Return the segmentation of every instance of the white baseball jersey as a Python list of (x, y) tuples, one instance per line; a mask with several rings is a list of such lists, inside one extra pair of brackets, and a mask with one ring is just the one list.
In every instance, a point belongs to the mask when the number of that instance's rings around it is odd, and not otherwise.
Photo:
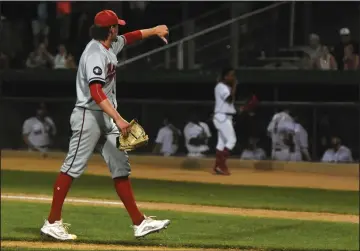
[(201, 134), (205, 134), (206, 137), (209, 138), (211, 137), (211, 133), (209, 128), (207, 124), (203, 122), (195, 123), (190, 122), (188, 123), (187, 123), (184, 129), (185, 144), (186, 143), (187, 145), (191, 138), (196, 138), (200, 136)]
[(101, 110), (101, 109), (92, 98), (91, 95), (89, 85), (93, 82), (97, 82), (103, 84), (103, 91), (116, 110), (117, 106), (116, 95), (116, 75), (117, 55), (122, 49), (126, 43), (124, 36), (118, 36), (117, 42), (113, 42), (111, 48), (107, 49), (98, 40), (91, 40), (87, 45), (80, 59), (76, 80), (77, 100), (75, 106), (86, 108), (92, 110)]
[(203, 122), (196, 123), (188, 122), (184, 128), (185, 147), (186, 146), (189, 153), (201, 153), (209, 150), (209, 148), (206, 141), (204, 145), (195, 146), (189, 144), (190, 139), (199, 137), (202, 133), (203, 134), (208, 138), (212, 137), (211, 136), (211, 133), (209, 128), (207, 124)]
[(237, 113), (235, 108), (234, 103), (232, 103), (226, 102), (226, 100), (231, 94), (231, 87), (221, 82), (219, 82), (216, 86), (214, 91), (215, 97), (215, 105), (214, 112), (215, 114), (219, 113), (224, 114), (233, 114)]
[(173, 133), (175, 133), (167, 126), (163, 126), (158, 132), (157, 137), (155, 141), (157, 144), (161, 144), (161, 147), (160, 152), (166, 156), (172, 155), (175, 153), (176, 153), (178, 146), (173, 143), (174, 141), (174, 137)]
[(40, 121), (39, 119), (35, 117), (31, 117), (24, 122), (23, 127), (23, 132), (22, 130), (23, 135), (28, 135), (28, 139), (33, 146), (38, 147), (44, 147), (49, 145), (50, 143), (50, 135), (53, 135), (52, 136), (56, 134), (56, 129), (55, 125), (53, 121), (50, 117), (45, 117), (45, 118), (44, 122)]
[(340, 146), (340, 147), (335, 153), (334, 149), (328, 149), (324, 154), (321, 160), (323, 162), (331, 162), (340, 163), (353, 162), (352, 154), (350, 149), (345, 146)]
[(247, 160), (262, 160), (266, 159), (266, 154), (264, 150), (260, 148), (256, 148), (255, 150), (251, 150), (245, 149), (242, 153), (240, 159)]
[(295, 123), (295, 149), (296, 151), (307, 150), (308, 148), (308, 136), (307, 132), (300, 123)]
[(274, 115), (272, 119), (267, 128), (267, 131), (271, 134), (272, 144), (273, 149), (286, 149), (290, 148), (284, 143), (284, 138), (285, 138), (287, 134), (295, 134), (295, 127), (296, 129), (295, 123), (292, 117), (288, 114), (284, 112), (279, 112)]

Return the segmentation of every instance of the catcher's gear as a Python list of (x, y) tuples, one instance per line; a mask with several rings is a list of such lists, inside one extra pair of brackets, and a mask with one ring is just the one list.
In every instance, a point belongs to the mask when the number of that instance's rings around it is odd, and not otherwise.
[(149, 139), (143, 128), (136, 120), (132, 120), (130, 123), (128, 136), (124, 137), (121, 133), (118, 138), (117, 143), (117, 147), (119, 150), (126, 151), (131, 151), (136, 149), (147, 144)]

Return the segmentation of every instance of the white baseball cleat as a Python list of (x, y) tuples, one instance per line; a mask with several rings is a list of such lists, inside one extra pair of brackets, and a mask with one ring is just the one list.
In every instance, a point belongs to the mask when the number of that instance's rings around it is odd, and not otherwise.
[(40, 231), (41, 231), (41, 234), (52, 237), (58, 240), (74, 240), (78, 237), (76, 235), (70, 234), (68, 232), (70, 225), (71, 224), (63, 223), (62, 220), (58, 221), (56, 221), (52, 224), (50, 224), (48, 220), (45, 220), (45, 222), (43, 226)]
[(133, 226), (134, 230), (134, 234), (136, 238), (143, 237), (149, 234), (156, 232), (158, 232), (163, 229), (166, 229), (169, 224), (170, 224), (170, 220), (158, 220), (152, 219), (156, 217), (152, 216), (148, 217), (144, 216), (145, 218), (140, 225), (137, 226)]

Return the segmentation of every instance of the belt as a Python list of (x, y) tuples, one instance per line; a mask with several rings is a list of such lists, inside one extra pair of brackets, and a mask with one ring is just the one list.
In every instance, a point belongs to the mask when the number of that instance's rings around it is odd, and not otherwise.
[[(235, 113), (222, 113), (218, 112), (218, 114), (223, 114), (229, 116), (233, 116), (237, 114)], [(215, 114), (216, 114), (216, 113), (215, 112)]]

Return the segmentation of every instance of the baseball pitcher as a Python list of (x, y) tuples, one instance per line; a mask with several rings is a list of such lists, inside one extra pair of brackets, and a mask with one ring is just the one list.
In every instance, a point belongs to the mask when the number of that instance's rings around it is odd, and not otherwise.
[[(125, 21), (118, 18), (112, 10), (103, 10), (94, 17), (94, 24), (91, 28), (92, 39), (87, 45), (81, 56), (76, 78), (76, 84), (77, 100), (70, 118), (72, 133), (69, 145), (69, 150), (53, 188), (53, 198), (50, 213), (41, 229), (41, 233), (52, 237), (58, 240), (68, 240), (77, 239), (76, 235), (69, 233), (67, 224), (63, 223), (61, 215), (64, 201), (74, 179), (78, 178), (85, 171), (88, 161), (97, 145), (112, 175), (116, 192), (123, 203), (133, 223), (135, 237), (140, 237), (164, 229), (170, 224), (170, 220), (155, 220), (142, 214), (137, 207), (129, 178), (131, 170), (127, 152), (119, 150), (117, 146), (119, 137), (124, 137), (131, 129), (131, 125), (117, 112), (116, 89), (116, 75), (117, 55), (125, 46), (139, 40), (158, 35), (167, 44), (168, 27), (164, 25), (157, 26), (153, 28), (134, 31), (118, 36), (119, 25), (125, 25)], [(100, 138), (104, 139), (99, 142)]]

